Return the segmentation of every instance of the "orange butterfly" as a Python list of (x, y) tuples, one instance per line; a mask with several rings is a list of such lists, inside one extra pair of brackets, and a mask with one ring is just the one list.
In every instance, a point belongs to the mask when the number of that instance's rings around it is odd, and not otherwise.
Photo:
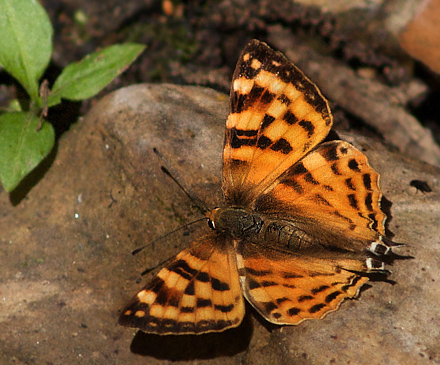
[(260, 41), (253, 40), (245, 48), (238, 62), (233, 78), (230, 98), (231, 110), (226, 123), (226, 135), (223, 156), (223, 190), (227, 206), (213, 210), (207, 214), (212, 232), (193, 242), (156, 275), (129, 303), (122, 312), (119, 321), (122, 325), (139, 328), (146, 332), (160, 334), (198, 334), (228, 329), (240, 325), (245, 313), (244, 297), (268, 321), (279, 325), (297, 324), (308, 318), (322, 318), (326, 313), (336, 310), (344, 299), (355, 297), (371, 273), (386, 273), (383, 260), (395, 243), (385, 237), (384, 224), (386, 217), (380, 208), (381, 192), (378, 185), (379, 176), (369, 165), (366, 157), (349, 143), (342, 141), (322, 142), (332, 128), (332, 118), (328, 103), (319, 90), (295, 65)]

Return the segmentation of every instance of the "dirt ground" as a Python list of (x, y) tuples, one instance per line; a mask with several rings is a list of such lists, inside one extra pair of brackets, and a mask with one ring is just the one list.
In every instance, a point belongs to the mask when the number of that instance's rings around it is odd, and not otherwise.
[[(137, 42), (147, 45), (147, 50), (125, 73), (100, 94), (103, 95), (120, 87), (143, 82), (168, 83), (208, 86), (222, 92), (229, 92), (230, 80), (237, 58), (245, 44), (252, 38), (268, 41), (275, 47), (282, 47), (279, 43), (288, 38), (293, 38), (293, 46), (305, 43), (310, 48), (341, 63), (362, 74), (372, 75), (383, 84), (391, 87), (406, 84), (412, 79), (421, 79), (430, 87), (427, 91), (407, 101), (407, 106), (423, 125), (430, 127), (439, 141), (438, 110), (435, 106), (439, 91), (438, 76), (420, 63), (416, 62), (403, 52), (396, 40), (384, 31), (380, 18), (389, 14), (382, 13), (379, 0), (372, 9), (360, 1), (341, 9), (331, 9), (314, 0), (290, 1), (275, 1), (271, 0), (249, 1), (228, 0), (218, 1), (193, 1), (189, 2), (162, 0), (91, 1), (77, 0), (42, 0), (54, 26), (54, 53), (52, 66), (44, 77), (53, 81), (61, 68), (95, 50), (115, 43), (128, 42)], [(67, 104), (53, 112), (53, 122), (60, 135), (75, 119), (78, 106)], [(79, 114), (84, 115), (98, 98), (80, 106)], [(279, 27), (288, 33), (273, 37), (273, 27)], [(296, 60), (302, 68), (307, 59), (301, 58)], [(337, 121), (346, 120), (343, 109)]]

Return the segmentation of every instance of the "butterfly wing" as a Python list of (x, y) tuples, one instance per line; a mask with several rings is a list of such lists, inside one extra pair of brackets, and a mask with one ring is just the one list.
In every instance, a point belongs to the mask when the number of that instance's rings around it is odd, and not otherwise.
[(297, 161), (326, 137), (332, 126), (332, 119), (328, 103), (319, 90), (307, 77), (282, 54), (271, 49), (265, 43), (254, 40), (247, 45), (238, 62), (232, 81), (230, 100), (230, 112), (226, 124), (226, 135), (223, 156), (223, 189), (228, 204), (246, 206), (281, 174), (285, 170)]
[(169, 265), (160, 270), (156, 277), (131, 300), (121, 313), (119, 323), (126, 326), (139, 328), (148, 333), (163, 334), (198, 334), (216, 331), (222, 331), (239, 325), (244, 315), (244, 301), (239, 282), (235, 256), (234, 252), (226, 248), (224, 237), (213, 233), (203, 237), (196, 241), (188, 248), (179, 253)]
[(384, 253), (389, 250), (387, 245), (391, 243), (385, 236), (384, 224), (386, 217), (380, 208), (381, 192), (379, 186), (379, 176), (368, 163), (366, 156), (347, 142), (339, 141), (333, 141), (322, 144), (284, 172), (269, 188), (256, 199), (253, 208), (257, 211), (269, 217), (282, 217), (287, 220), (294, 221), (297, 227), (311, 237), (321, 246), (353, 251), (361, 252), (368, 248), (373, 252)]
[(301, 255), (296, 255), (246, 241), (246, 244), (237, 246), (237, 256), (240, 276), (243, 292), (246, 298), (259, 313), (268, 321), (275, 324), (298, 324), (306, 319), (321, 318), (329, 312), (336, 310), (345, 299), (355, 297), (368, 278), (355, 273), (366, 269), (361, 261), (345, 257), (329, 257), (323, 258)]

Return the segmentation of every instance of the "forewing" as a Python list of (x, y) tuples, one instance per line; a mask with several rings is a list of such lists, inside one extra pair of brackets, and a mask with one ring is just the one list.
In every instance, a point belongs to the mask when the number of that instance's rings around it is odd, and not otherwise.
[(329, 312), (336, 310), (345, 299), (356, 297), (362, 285), (368, 281), (367, 276), (362, 276), (358, 273), (366, 270), (363, 261), (344, 258), (340, 258), (336, 255), (332, 258), (321, 259), (316, 257), (293, 255), (283, 251), (278, 251), (249, 242), (237, 248), (238, 253), (237, 257), (241, 284), (245, 297), (260, 314), (269, 322), (280, 325), (285, 324), (298, 324), (304, 320), (313, 318), (317, 319), (321, 318)]
[(387, 245), (390, 241), (385, 238), (385, 231), (384, 224), (386, 217), (380, 208), (381, 192), (379, 188), (379, 176), (368, 163), (366, 156), (347, 142), (339, 141), (332, 141), (322, 144), (297, 163), (292, 166), (282, 175), (262, 194), (257, 199), (253, 207), (257, 211), (267, 216), (278, 217), (292, 221), (309, 236), (314, 237), (319, 245), (355, 251), (360, 251), (366, 248), (381, 254), (388, 250)]
[(122, 311), (119, 319), (119, 323), (126, 326), (139, 328), (145, 332), (159, 334), (198, 334), (223, 330), (238, 326), (241, 322), (244, 315), (244, 301), (239, 282), (234, 250), (225, 248), (225, 238), (213, 233), (199, 239), (187, 249), (179, 253), (168, 266), (159, 271), (156, 277), (137, 294)]
[(238, 62), (233, 78), (230, 98), (231, 108), (226, 125), (226, 135), (223, 156), (223, 188), (227, 201), (231, 204), (247, 205), (283, 172), (325, 138), (332, 127), (332, 119), (328, 104), (315, 84), (310, 81), (301, 71), (282, 54), (271, 49), (265, 43), (253, 40), (245, 48)]

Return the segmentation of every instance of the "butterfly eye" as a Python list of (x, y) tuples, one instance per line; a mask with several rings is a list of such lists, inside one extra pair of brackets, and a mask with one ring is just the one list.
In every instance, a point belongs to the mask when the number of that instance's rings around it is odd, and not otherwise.
[(209, 228), (213, 229), (213, 230), (215, 229), (215, 225), (213, 221), (210, 219), (208, 219), (208, 224)]

